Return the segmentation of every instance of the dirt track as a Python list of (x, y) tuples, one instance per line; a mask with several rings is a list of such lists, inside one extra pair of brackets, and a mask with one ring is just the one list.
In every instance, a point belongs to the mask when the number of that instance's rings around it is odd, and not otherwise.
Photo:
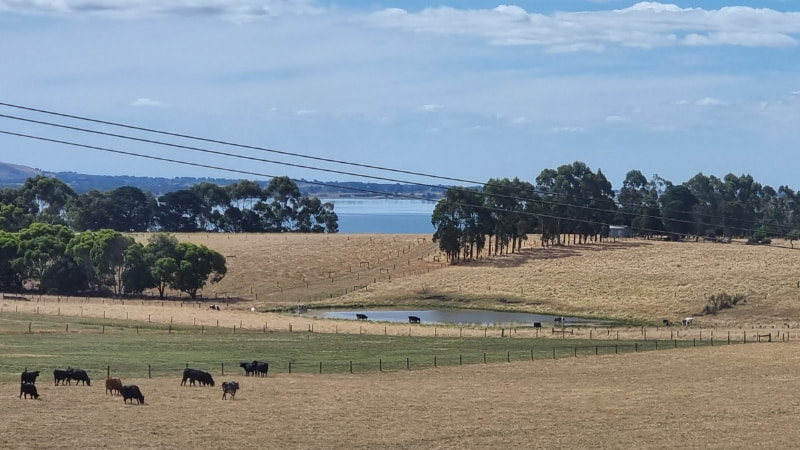
[(220, 388), (179, 387), (179, 379), (123, 380), (139, 384), (146, 397), (146, 406), (125, 406), (119, 397), (105, 396), (103, 387), (53, 386), (40, 379), (41, 400), (17, 400), (18, 385), (2, 385), (0, 448), (92, 448), (101, 447), (134, 448), (354, 448), (723, 448), (793, 448), (800, 438), (796, 418), (800, 412), (800, 382), (797, 375), (800, 342), (674, 350), (608, 356), (357, 375), (280, 375), (264, 379), (233, 377), (243, 385), (235, 401), (222, 401)]

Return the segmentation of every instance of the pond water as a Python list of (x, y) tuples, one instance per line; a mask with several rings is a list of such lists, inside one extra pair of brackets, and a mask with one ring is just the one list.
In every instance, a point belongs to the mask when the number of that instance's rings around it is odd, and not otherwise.
[[(532, 325), (533, 322), (541, 322), (547, 326), (553, 323), (557, 316), (526, 313), (477, 310), (391, 310), (369, 309), (348, 309), (342, 310), (308, 311), (305, 315), (311, 317), (320, 318), (357, 320), (357, 314), (363, 314), (367, 316), (369, 321), (382, 322), (408, 322), (408, 316), (418, 316), (423, 324), (432, 324), (471, 325), (492, 326)], [(566, 317), (565, 324), (597, 324), (602, 321), (588, 319)]]

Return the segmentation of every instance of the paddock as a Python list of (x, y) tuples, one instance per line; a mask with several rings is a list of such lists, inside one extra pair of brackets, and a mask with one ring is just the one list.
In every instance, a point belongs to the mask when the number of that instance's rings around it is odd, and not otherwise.
[[(792, 448), (800, 437), (800, 431), (794, 422), (800, 412), (799, 341), (740, 346), (720, 346), (593, 357), (571, 358), (355, 375), (284, 375), (240, 380), (242, 388), (234, 402), (221, 400), (219, 389), (181, 389), (179, 377), (125, 380), (141, 387), (149, 402), (142, 407), (126, 405), (117, 398), (104, 395), (102, 383), (85, 389), (56, 387), (42, 382), (39, 400), (18, 400), (18, 383), (0, 384), (3, 400), (0, 404), (0, 445), (4, 448), (64, 447), (178, 448), (203, 447), (225, 435), (225, 446), (244, 447), (255, 441), (268, 443), (267, 448), (502, 448), (676, 448), (690, 445), (706, 448)], [(687, 392), (692, 392), (692, 402), (683, 401)], [(551, 410), (553, 404), (559, 405), (557, 415)]]

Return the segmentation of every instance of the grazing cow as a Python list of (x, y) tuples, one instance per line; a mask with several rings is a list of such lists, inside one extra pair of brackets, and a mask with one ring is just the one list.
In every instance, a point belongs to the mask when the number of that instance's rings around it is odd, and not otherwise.
[(234, 381), (224, 382), (222, 384), (223, 395), (222, 400), (226, 399), (226, 395), (230, 395), (232, 400), (234, 399), (237, 391), (240, 387), (238, 382)]
[(417, 323), (417, 324), (421, 323), (421, 319), (417, 316), (408, 316), (409, 323)]
[(57, 386), (58, 386), (60, 382), (62, 385), (69, 383), (69, 374), (67, 370), (60, 369), (56, 369), (53, 371), (55, 384)]
[(557, 325), (564, 326), (566, 321), (566, 318), (564, 317), (555, 317), (554, 320), (554, 324)]
[(251, 307), (250, 310), (251, 312), (255, 312), (256, 310), (256, 308), (255, 307)]
[(110, 391), (113, 396), (115, 393), (120, 396), (123, 385), (121, 379), (117, 377), (110, 377), (105, 380), (106, 394)]
[(121, 387), (121, 393), (125, 404), (130, 399), (132, 404), (133, 400), (136, 399), (138, 404), (144, 404), (145, 400), (143, 395), (140, 390), (138, 386), (134, 385), (126, 385)]
[(209, 309), (214, 310), (220, 311), (220, 306), (216, 304), (213, 304), (209, 306)]
[(27, 383), (21, 383), (20, 392), (20, 398), (24, 397), (27, 399), (29, 395), (31, 398), (38, 399), (39, 397), (35, 384)]
[(671, 322), (667, 319), (663, 319), (662, 324), (663, 322), (663, 325), (667, 327), (671, 326)]
[(367, 320), (368, 318), (369, 317), (365, 314), (357, 313), (356, 316), (357, 320)]
[(21, 377), (21, 383), (31, 384), (35, 384), (36, 379), (40, 373), (40, 371), (34, 371), (28, 372), (26, 368), (25, 371), (22, 372)]
[(182, 386), (185, 385), (187, 380), (189, 380), (189, 385), (194, 386), (196, 381), (202, 386), (209, 385), (213, 387), (215, 384), (213, 378), (209, 373), (199, 370), (194, 369), (186, 368), (183, 373), (183, 378), (181, 384)]
[(91, 386), (90, 379), (86, 371), (82, 369), (72, 368), (67, 369), (68, 376), (67, 380), (68, 384), (71, 384), (71, 380), (75, 380), (77, 385), (78, 383), (82, 383), (86, 386)]
[(534, 322), (533, 325), (534, 328), (541, 328), (542, 326), (541, 322)]
[(268, 377), (269, 364), (267, 362), (255, 361), (252, 363), (256, 365), (258, 376)]
[(250, 376), (251, 374), (256, 377), (257, 369), (257, 365), (255, 362), (249, 363), (251, 362), (243, 362), (239, 364), (245, 371), (246, 376)]
[(687, 317), (689, 318), (685, 318), (681, 321), (684, 326), (688, 326), (692, 325), (693, 321), (693, 318), (691, 317)]

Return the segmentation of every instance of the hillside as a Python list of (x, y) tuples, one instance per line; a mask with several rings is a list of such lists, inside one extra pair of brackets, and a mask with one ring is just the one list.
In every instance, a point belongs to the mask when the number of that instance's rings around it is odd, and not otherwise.
[[(187, 239), (222, 252), (228, 259), (229, 273), (221, 283), (205, 287), (204, 296), (215, 298), (239, 298), (243, 308), (253, 304), (262, 309), (291, 308), (300, 304), (321, 307), (352, 305), (398, 305), (421, 307), (467, 307), (660, 322), (665, 318), (675, 322), (686, 316), (695, 316), (695, 323), (704, 326), (752, 326), (800, 323), (800, 305), (797, 301), (800, 253), (779, 240), (772, 246), (631, 240), (554, 248), (542, 248), (536, 236), (531, 236), (520, 254), (480, 259), (471, 263), (448, 266), (428, 235), (259, 235), (197, 234), (176, 236), (181, 240)], [(746, 301), (712, 316), (700, 316), (709, 296), (722, 293), (746, 295)]]

